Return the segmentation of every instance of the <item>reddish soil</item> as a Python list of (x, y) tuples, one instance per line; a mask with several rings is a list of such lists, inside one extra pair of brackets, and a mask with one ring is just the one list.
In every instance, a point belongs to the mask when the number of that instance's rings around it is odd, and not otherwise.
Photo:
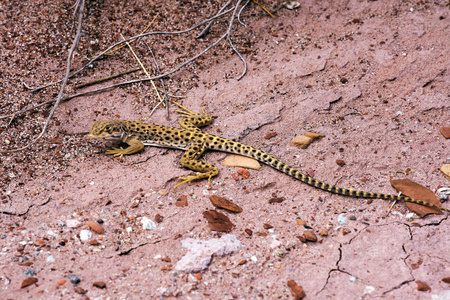
[[(307, 186), (265, 165), (245, 180), (235, 168), (222, 166), (225, 153), (207, 152), (204, 159), (220, 168), (209, 190), (206, 179), (173, 189), (178, 177), (192, 173), (180, 166), (181, 151), (147, 147), (141, 154), (116, 159), (103, 155), (108, 143), (90, 140), (81, 135), (63, 134), (88, 132), (93, 121), (122, 118), (178, 127), (174, 104), (168, 110), (158, 109), (150, 116), (158, 97), (148, 81), (61, 103), (44, 137), (24, 151), (0, 155), (0, 294), (2, 299), (261, 299), (293, 298), (290, 286), (304, 291), (307, 299), (450, 299), (450, 230), (448, 214), (429, 215), (422, 219), (408, 211), (404, 203), (396, 203), (388, 216), (391, 201), (357, 199), (330, 194)], [(383, 193), (396, 193), (388, 181), (392, 178), (408, 178), (434, 191), (450, 184), (438, 168), (450, 162), (449, 141), (440, 134), (439, 127), (449, 126), (450, 94), (449, 5), (447, 1), (306, 1), (296, 10), (279, 9), (282, 3), (262, 3), (277, 16), (273, 18), (252, 2), (241, 13), (242, 24), (235, 19), (231, 39), (248, 63), (248, 73), (238, 82), (244, 66), (225, 40), (187, 67), (164, 80), (164, 86), (170, 96), (192, 110), (209, 112), (216, 119), (205, 131), (252, 145), (323, 181), (343, 187)], [(2, 35), (0, 58), (0, 110), (2, 116), (56, 98), (58, 85), (31, 94), (23, 85), (36, 87), (61, 79), (74, 34), (72, 1), (4, 1), (0, 5), (0, 28)], [(82, 40), (73, 61), (73, 70), (80, 68), (90, 57), (125, 37), (137, 35), (155, 18), (150, 29), (156, 31), (184, 30), (215, 14), (226, 1), (135, 1), (89, 1), (85, 11)], [(205, 270), (195, 274), (176, 269), (177, 263), (188, 251), (181, 242), (189, 237), (206, 242), (225, 235), (211, 230), (202, 212), (214, 209), (208, 196), (220, 195), (238, 204), (244, 211), (234, 214), (221, 210), (235, 225), (231, 231), (243, 247), (222, 257), (215, 255)], [(209, 35), (195, 40), (201, 28), (182, 35), (158, 35), (136, 41), (132, 46), (152, 75), (158, 74), (150, 51), (164, 73), (205, 49), (228, 29), (230, 14), (213, 23)], [(48, 105), (14, 117), (0, 120), (0, 147), (4, 150), (25, 146), (38, 135), (51, 109)], [(78, 90), (75, 85), (135, 68), (137, 64), (129, 49), (124, 48), (99, 60), (69, 82), (65, 95), (107, 86), (110, 82)], [(327, 135), (303, 150), (290, 146), (289, 141), (307, 130)], [(318, 238), (317, 242), (301, 242), (305, 230), (312, 230)], [(112, 80), (116, 82), (146, 77), (141, 71)], [(145, 229), (141, 221), (155, 220), (156, 230)], [(177, 199), (184, 195), (188, 206), (177, 206)], [(91, 225), (91, 240), (81, 240)], [(34, 278), (29, 286), (20, 287), (26, 278)], [(283, 202), (268, 203), (274, 197), (284, 198)], [(94, 231), (100, 221), (104, 234)], [(79, 278), (80, 283), (71, 283), (71, 274)], [(162, 94), (161, 81), (155, 82)]]

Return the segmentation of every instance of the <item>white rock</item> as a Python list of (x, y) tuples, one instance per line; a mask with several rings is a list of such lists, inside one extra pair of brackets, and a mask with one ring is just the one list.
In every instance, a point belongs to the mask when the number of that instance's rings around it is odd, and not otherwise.
[(342, 224), (347, 224), (348, 220), (347, 222), (347, 219), (344, 214), (341, 214), (339, 215), (337, 220), (339, 224), (344, 225)]
[(56, 238), (57, 235), (54, 231), (50, 230), (45, 233), (50, 236), (55, 236)]
[(177, 262), (175, 269), (189, 273), (196, 272), (206, 269), (211, 261), (213, 256), (218, 257), (226, 255), (240, 250), (242, 246), (241, 243), (235, 235), (227, 234), (218, 239), (213, 238), (205, 241), (203, 240), (188, 238), (181, 241), (183, 247), (189, 249), (188, 253)]
[(89, 241), (91, 239), (92, 235), (92, 231), (85, 229), (86, 230), (81, 230), (79, 236), (80, 236), (80, 240), (83, 241)]
[(148, 230), (155, 230), (157, 227), (156, 223), (146, 217), (144, 217), (141, 220), (142, 225), (143, 223), (143, 229)]
[(49, 263), (55, 262), (55, 260), (53, 256), (51, 255), (46, 258), (46, 262)]
[(65, 221), (67, 227), (72, 228), (77, 228), (81, 226), (82, 224), (79, 220), (73, 219), (68, 219), (67, 221), (66, 219), (66, 223)]
[(271, 243), (270, 248), (273, 249), (279, 247), (282, 243), (279, 241), (274, 239)]

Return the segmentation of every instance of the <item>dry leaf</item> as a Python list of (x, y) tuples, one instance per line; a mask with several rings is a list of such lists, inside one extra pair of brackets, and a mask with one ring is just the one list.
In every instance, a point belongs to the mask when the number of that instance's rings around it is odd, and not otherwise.
[(238, 213), (242, 212), (242, 208), (236, 204), (229, 200), (225, 198), (214, 195), (210, 196), (211, 203), (216, 207), (221, 208), (234, 212)]
[(267, 134), (263, 137), (266, 139), (269, 139), (276, 136), (278, 134), (275, 132), (271, 132)]
[(90, 229), (98, 234), (103, 234), (105, 233), (103, 228), (99, 223), (92, 221), (88, 221), (86, 224)]
[(314, 141), (321, 138), (325, 137), (325, 135), (316, 133), (308, 132), (307, 132), (302, 135), (300, 135), (296, 137), (291, 140), (290, 145), (293, 146), (303, 149), (305, 149)]
[(157, 193), (163, 196), (165, 196), (169, 194), (169, 190), (167, 189), (162, 189), (157, 192)]
[(234, 225), (231, 222), (229, 218), (225, 215), (221, 213), (214, 210), (210, 210), (208, 211), (204, 211), (203, 213), (207, 220), (209, 224), (211, 230), (222, 232), (230, 232)]
[(429, 285), (424, 282), (417, 280), (416, 279), (417, 289), (419, 291), (427, 291), (427, 292), (431, 291), (431, 289)]
[(283, 197), (276, 197), (269, 199), (268, 203), (269, 201), (270, 205), (272, 203), (280, 203), (284, 201), (286, 199)]
[(38, 279), (34, 277), (29, 277), (25, 279), (24, 279), (21, 285), (21, 288), (23, 288), (38, 282)]
[(102, 281), (96, 281), (98, 282), (94, 282), (93, 285), (94, 286), (98, 288), (102, 289), (106, 288), (106, 283)]
[(240, 167), (258, 170), (260, 170), (261, 167), (258, 161), (252, 158), (247, 157), (239, 155), (229, 155), (223, 160), (222, 165), (232, 167)]
[(237, 173), (243, 177), (243, 178), (248, 179), (250, 176), (250, 172), (248, 170), (241, 168), (237, 170)]
[(187, 198), (187, 196), (185, 195), (181, 195), (174, 204), (178, 207), (183, 207), (188, 205)]
[(449, 139), (450, 137), (450, 127), (440, 127), (440, 133), (447, 139)]
[(289, 280), (287, 283), (288, 287), (290, 288), (291, 292), (294, 297), (295, 300), (299, 300), (305, 297), (306, 296), (304, 292), (302, 287), (297, 284), (294, 280)]
[[(433, 192), (426, 188), (408, 179), (398, 179), (396, 180), (391, 180), (391, 184), (395, 189), (399, 191), (403, 194), (414, 199), (420, 200), (431, 203), (436, 205), (441, 206), (441, 204)], [(407, 202), (405, 202), (407, 207), (412, 211), (419, 215), (422, 218), (428, 214), (443, 214), (439, 210), (421, 205)]]
[(440, 169), (440, 170), (444, 175), (446, 178), (450, 180), (450, 164), (444, 164)]

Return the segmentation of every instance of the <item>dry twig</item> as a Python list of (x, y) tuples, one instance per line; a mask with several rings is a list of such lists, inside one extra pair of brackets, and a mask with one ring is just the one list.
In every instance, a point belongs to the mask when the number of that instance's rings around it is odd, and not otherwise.
[[(11, 122), (15, 116), (49, 104), (54, 103), (53, 107), (47, 119), (41, 132), (31, 143), (24, 147), (13, 150), (5, 151), (10, 152), (20, 151), (29, 147), (43, 136), (54, 113), (59, 104), (74, 98), (101, 92), (118, 87), (128, 85), (135, 83), (140, 83), (164, 78), (178, 71), (204, 54), (224, 39), (227, 38), (230, 45), (233, 50), (244, 64), (244, 69), (241, 75), (236, 78), (239, 80), (247, 73), (247, 64), (245, 59), (236, 48), (232, 41), (231, 36), (232, 27), (236, 17), (241, 24), (245, 25), (240, 19), (240, 14), (250, 1), (248, 0), (242, 5), (245, 0), (238, 0), (233, 7), (226, 9), (234, 0), (230, 0), (213, 16), (188, 29), (184, 30), (169, 32), (162, 31), (150, 32), (145, 32), (151, 24), (145, 29), (143, 33), (120, 41), (112, 45), (91, 59), (82, 67), (76, 71), (70, 74), (70, 69), (73, 53), (77, 46), (81, 35), (81, 27), (83, 16), (84, 0), (77, 0), (76, 7), (74, 14), (78, 14), (78, 25), (77, 34), (70, 50), (67, 62), (66, 73), (63, 79), (45, 85), (31, 90), (31, 92), (36, 92), (53, 85), (62, 82), (61, 88), (56, 99), (52, 99), (34, 106), (8, 115), (0, 116), (0, 119), (11, 118)], [(68, 80), (81, 72), (87, 67), (104, 55), (109, 53), (118, 47), (122, 47), (127, 44), (142, 37), (157, 35), (181, 35), (192, 31), (206, 24), (206, 28), (196, 37), (199, 38), (206, 34), (214, 21), (231, 12), (233, 12), (229, 20), (229, 24), (226, 32), (201, 52), (165, 73), (161, 74), (158, 66), (157, 67), (159, 74), (152, 77), (147, 73), (147, 78), (137, 79), (110, 85), (94, 90), (63, 97), (63, 92)], [(262, 8), (273, 17), (273, 15), (259, 3), (255, 0), (251, 0)], [(25, 83), (24, 84), (26, 88), (31, 89)], [(160, 97), (160, 104), (162, 102)]]
[(66, 68), (66, 72), (64, 78), (63, 78), (61, 87), (52, 109), (49, 114), (44, 125), (42, 130), (39, 135), (28, 144), (23, 147), (11, 150), (5, 150), (0, 152), (1, 153), (6, 153), (17, 152), (26, 149), (30, 147), (38, 140), (43, 136), (47, 129), (50, 121), (54, 114), (63, 97), (64, 90), (70, 75), (70, 70), (73, 57), (75, 49), (78, 47), (81, 35), (82, 29), (82, 25), (85, 0), (77, 0), (74, 14), (78, 14), (77, 24), (78, 23), (76, 35), (73, 41), (67, 60)]

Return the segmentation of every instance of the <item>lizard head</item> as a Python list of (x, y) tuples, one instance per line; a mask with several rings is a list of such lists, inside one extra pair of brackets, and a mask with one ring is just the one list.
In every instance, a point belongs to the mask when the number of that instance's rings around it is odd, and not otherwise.
[(99, 138), (109, 140), (121, 140), (125, 137), (125, 132), (124, 127), (122, 121), (98, 121), (93, 123), (89, 135), (89, 137), (95, 138)]

